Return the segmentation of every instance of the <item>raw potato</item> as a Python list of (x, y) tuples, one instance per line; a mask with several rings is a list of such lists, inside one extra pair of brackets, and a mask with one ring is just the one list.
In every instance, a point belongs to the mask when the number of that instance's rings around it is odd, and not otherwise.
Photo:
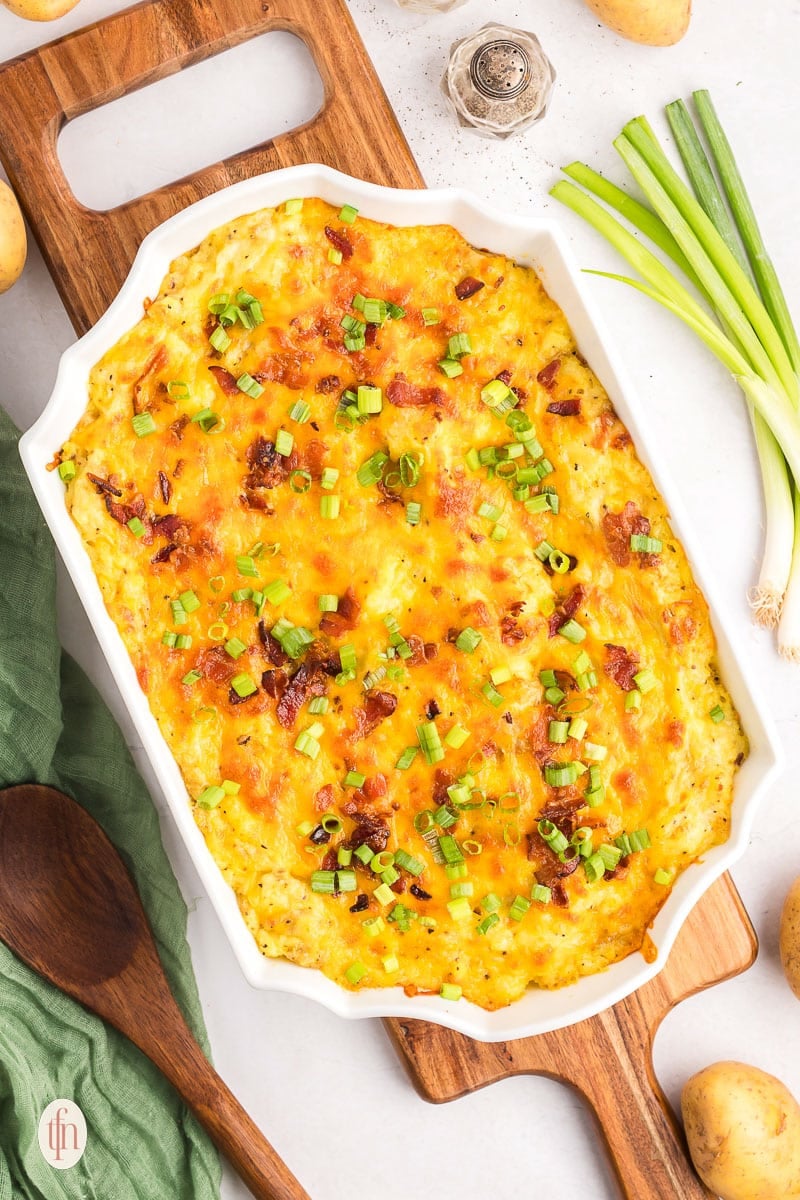
[(757, 1068), (736, 1062), (719, 1062), (704, 1069), (688, 1080), (683, 1089), (681, 1104), (688, 1145), (696, 1170), (709, 1189), (723, 1200), (797, 1200), (800, 1196), (800, 1106), (781, 1081)]
[(7, 291), (16, 281), (22, 272), (26, 258), (27, 246), (25, 229), (22, 215), (13, 192), (4, 182), (0, 179), (0, 293)]
[(66, 14), (75, 7), (79, 0), (0, 0), (0, 2), (13, 13), (25, 19), (44, 22), (54, 20)]
[(620, 35), (632, 41), (654, 46), (670, 46), (679, 41), (688, 29), (691, 12), (691, 0), (586, 0), (587, 4), (603, 23)]
[(786, 978), (795, 995), (800, 999), (800, 876), (791, 887), (786, 897), (781, 915), (779, 944), (781, 961)]

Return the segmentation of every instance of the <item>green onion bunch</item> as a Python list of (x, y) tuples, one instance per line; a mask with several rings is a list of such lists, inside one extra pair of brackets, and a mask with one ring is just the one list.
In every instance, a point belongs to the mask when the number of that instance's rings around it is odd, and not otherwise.
[[(613, 144), (645, 198), (645, 204), (578, 161), (563, 169), (573, 182), (559, 181), (550, 193), (585, 219), (618, 250), (638, 274), (637, 279), (599, 271), (649, 295), (684, 321), (730, 371), (743, 391), (751, 417), (762, 476), (766, 510), (765, 548), (759, 580), (749, 595), (756, 623), (769, 628), (777, 627), (780, 654), (800, 662), (800, 444), (800, 345), (777, 274), (768, 254), (734, 156), (707, 91), (693, 92), (697, 124), (681, 99), (669, 104), (665, 110), (690, 184), (673, 168), (644, 116), (630, 121)], [(597, 200), (620, 214), (671, 262), (669, 267)]]

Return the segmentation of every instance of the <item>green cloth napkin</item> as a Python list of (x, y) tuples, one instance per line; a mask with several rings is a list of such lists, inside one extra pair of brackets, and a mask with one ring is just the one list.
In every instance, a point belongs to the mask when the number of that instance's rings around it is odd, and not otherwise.
[[(213, 1147), (182, 1102), (152, 1064), (123, 1037), (30, 971), (0, 942), (0, 1200), (208, 1200), (219, 1195), (219, 1163)], [(157, 814), (110, 712), (78, 666), (62, 652), (56, 635), (54, 547), (19, 460), (16, 428), (0, 409), (0, 788), (25, 781), (52, 785), (71, 795), (93, 814), (122, 853), (136, 881), (176, 998), (206, 1050), (205, 1031), (186, 938), (187, 912), (161, 843)], [(53, 1169), (40, 1153), (37, 1136), (38, 1120), (49, 1102), (60, 1097), (76, 1101), (87, 1121), (87, 1149), (77, 1166), (64, 1170)]]

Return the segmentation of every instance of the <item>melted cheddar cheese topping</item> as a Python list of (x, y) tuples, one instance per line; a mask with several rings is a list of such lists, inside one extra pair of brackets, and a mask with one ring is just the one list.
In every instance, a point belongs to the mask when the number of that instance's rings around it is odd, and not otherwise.
[(176, 262), (142, 318), (91, 371), (87, 412), (58, 457), (69, 507), (152, 710), (182, 772), (197, 822), (262, 952), (321, 970), (344, 987), (392, 986), (464, 996), (489, 1010), (507, 1005), (531, 986), (559, 988), (638, 950), (676, 875), (727, 835), (735, 771), (747, 751), (740, 723), (718, 674), (708, 611), (652, 481), (557, 307), (531, 269), (471, 246), (451, 227), (394, 228), (308, 200), (254, 213), (220, 228)]

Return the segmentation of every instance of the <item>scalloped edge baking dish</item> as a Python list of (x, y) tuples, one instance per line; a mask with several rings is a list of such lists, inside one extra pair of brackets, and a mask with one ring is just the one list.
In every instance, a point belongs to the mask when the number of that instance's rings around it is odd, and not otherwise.
[[(317, 1000), (338, 1015), (351, 1018), (388, 1016), (431, 1020), (483, 1041), (507, 1040), (559, 1029), (604, 1010), (652, 978), (663, 966), (684, 919), (705, 890), (745, 852), (759, 801), (779, 771), (782, 755), (775, 730), (736, 650), (715, 582), (706, 574), (694, 532), (666, 468), (660, 463), (619, 356), (609, 340), (559, 227), (550, 219), (524, 218), (502, 213), (461, 190), (395, 190), (359, 181), (320, 165), (308, 164), (253, 177), (197, 202), (156, 228), (142, 243), (124, 287), (101, 320), (62, 356), (54, 390), (44, 413), (20, 441), (20, 454), (40, 505), (116, 681), (182, 837), (248, 981), (257, 988), (290, 992)], [(682, 542), (711, 611), (721, 670), (750, 740), (752, 753), (737, 775), (730, 839), (682, 874), (649, 932), (658, 954), (650, 964), (638, 953), (559, 991), (532, 990), (511, 1005), (491, 1014), (465, 1001), (447, 1002), (437, 996), (407, 997), (400, 987), (347, 992), (317, 970), (262, 956), (192, 816), (181, 774), (156, 724), (123, 642), (106, 610), (88, 556), (64, 504), (62, 480), (45, 467), (85, 410), (87, 377), (91, 366), (141, 317), (144, 297), (156, 295), (171, 263), (218, 226), (241, 215), (294, 197), (320, 196), (335, 205), (354, 203), (365, 216), (396, 225), (451, 224), (470, 242), (532, 266), (567, 317), (579, 347), (603, 383), (670, 509), (672, 525)]]

